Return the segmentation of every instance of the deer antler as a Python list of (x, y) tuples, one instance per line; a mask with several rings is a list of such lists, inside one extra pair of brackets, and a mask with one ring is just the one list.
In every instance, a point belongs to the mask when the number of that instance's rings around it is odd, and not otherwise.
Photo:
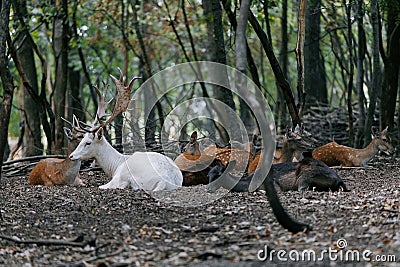
[(112, 100), (112, 99), (106, 103), (105, 98), (108, 87), (108, 86), (104, 81), (102, 82), (104, 90), (103, 95), (100, 91), (97, 86), (94, 85), (93, 87), (94, 87), (98, 96), (98, 106), (97, 111), (95, 116), (95, 120), (93, 124), (94, 126), (97, 122), (101, 122), (101, 120), (106, 116), (110, 116), (110, 114), (107, 114), (106, 111), (108, 105)]
[(85, 128), (84, 130), (81, 126), (81, 123), (84, 123), (82, 122), (80, 122), (77, 117), (76, 117), (74, 113), (73, 116), (73, 121), (72, 123), (66, 119), (62, 117), (60, 118), (63, 120), (67, 123), (75, 130), (78, 132), (84, 133), (87, 132)]
[(118, 79), (111, 75), (110, 76), (114, 82), (117, 88), (117, 100), (113, 111), (110, 118), (106, 121), (106, 124), (113, 120), (117, 115), (121, 113), (126, 111), (129, 105), (131, 99), (130, 98), (131, 93), (134, 80), (141, 79), (141, 77), (133, 77), (129, 83), (128, 86), (124, 86), (124, 77), (122, 71), (118, 68), (120, 72), (120, 78)]

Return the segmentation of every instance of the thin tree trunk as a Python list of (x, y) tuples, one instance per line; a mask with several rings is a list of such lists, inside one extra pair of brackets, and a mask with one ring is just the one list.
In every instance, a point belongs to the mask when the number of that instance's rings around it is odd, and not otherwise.
[(63, 128), (64, 124), (60, 117), (65, 117), (66, 105), (67, 78), (68, 76), (68, 45), (69, 41), (68, 22), (68, 0), (55, 1), (55, 7), (58, 12), (54, 18), (53, 25), (53, 49), (55, 60), (55, 72), (54, 95), (54, 109), (57, 117), (55, 121), (55, 141), (54, 152), (59, 152), (63, 149), (64, 132)]
[(299, 4), (298, 21), (298, 35), (296, 47), (295, 52), (296, 50), (297, 66), (297, 83), (298, 101), (300, 106), (299, 111), (299, 116), (302, 117), (305, 102), (304, 79), (304, 53), (305, 31), (306, 33), (305, 22), (307, 0), (300, 0)]
[[(251, 0), (242, 0), (240, 8), (239, 15), (236, 32), (236, 68), (242, 73), (246, 76), (247, 58), (247, 42), (246, 33), (248, 18), (249, 9), (250, 9)], [(248, 132), (250, 132), (254, 126), (251, 119), (251, 113), (247, 104), (240, 98), (240, 115), (241, 119), (245, 126)], [(242, 90), (246, 90), (247, 86), (247, 82), (245, 78), (239, 75), (236, 79), (236, 87)]]
[(253, 13), (251, 11), (249, 14), (249, 20), (253, 28), (261, 42), (264, 50), (269, 60), (277, 83), (278, 83), (279, 87), (283, 92), (287, 106), (288, 106), (289, 113), (292, 119), (292, 125), (301, 124), (301, 119), (299, 115), (298, 110), (296, 106), (291, 87), (289, 83), (284, 75), (280, 65), (273, 51), (273, 49), (269, 39), (265, 32), (263, 31)]
[(372, 48), (373, 58), (372, 84), (370, 92), (370, 101), (365, 126), (364, 139), (364, 143), (366, 144), (370, 143), (371, 139), (371, 128), (373, 124), (374, 117), (376, 105), (378, 91), (380, 82), (381, 71), (379, 53), (379, 25), (378, 4), (378, 0), (371, 0), (371, 20), (373, 32), (373, 44)]
[(347, 85), (347, 98), (348, 120), (348, 127), (349, 131), (348, 135), (349, 141), (349, 146), (353, 147), (354, 141), (353, 118), (352, 102), (353, 80), (354, 73), (353, 52), (353, 47), (352, 42), (353, 38), (351, 26), (351, 5), (349, 4), (347, 5), (345, 0), (343, 0), (343, 5), (345, 6), (347, 22), (348, 47), (349, 49), (349, 79)]
[(304, 68), (305, 75), (304, 79), (305, 87), (305, 92), (307, 95), (307, 105), (313, 105), (319, 103), (327, 103), (327, 98), (326, 75), (324, 65), (324, 60), (320, 52), (320, 29), (321, 7), (321, 0), (310, 0), (307, 8), (306, 17), (304, 57), (305, 57)]
[[(279, 58), (279, 62), (282, 67), (282, 71), (284, 76), (288, 78), (288, 45), (289, 41), (288, 32), (288, 19), (287, 15), (288, 9), (288, 5), (287, 0), (282, 0), (282, 7), (281, 30), (281, 46)], [(282, 90), (278, 90), (277, 102), (278, 108), (277, 121), (278, 121), (277, 125), (282, 129), (285, 129), (287, 124), (287, 109), (284, 103), (285, 99)]]
[(358, 0), (357, 9), (357, 25), (358, 41), (357, 60), (357, 64), (356, 89), (358, 93), (358, 101), (359, 117), (358, 128), (355, 140), (355, 148), (361, 148), (365, 146), (363, 142), (365, 121), (366, 120), (365, 113), (365, 97), (363, 88), (364, 84), (364, 62), (366, 50), (366, 38), (363, 24), (363, 20), (364, 12), (363, 8), (364, 0)]
[[(35, 61), (34, 57), (34, 53), (29, 36), (29, 30), (23, 20), (27, 17), (28, 13), (26, 7), (26, 0), (14, 0), (13, 5), (16, 17), (18, 22), (21, 23), (19, 33), (14, 41), (18, 46), (17, 55), (20, 60), (29, 81), (36, 94), (38, 93), (38, 84)], [(43, 150), (43, 146), (41, 142), (41, 135), (39, 115), (39, 111), (35, 102), (26, 89), (27, 88), (22, 88), (23, 91), (25, 123), (26, 128), (24, 136), (24, 156), (33, 156), (42, 154)]]
[[(223, 31), (221, 6), (218, 0), (204, 0), (203, 3), (204, 15), (207, 25), (207, 54), (208, 60), (226, 65), (226, 55)], [(234, 110), (234, 105), (232, 92), (220, 86), (216, 85), (213, 88), (215, 98), (225, 103), (227, 107)], [(232, 124), (233, 119), (222, 116), (221, 120), (225, 120), (222, 123), (226, 128), (219, 127), (220, 136), (223, 143), (228, 143), (229, 139), (234, 140), (233, 136), (228, 136), (228, 133), (238, 133), (233, 128)], [(210, 75), (214, 75), (213, 79), (226, 86), (229, 88), (229, 80), (226, 72), (224, 73), (216, 73), (210, 69)], [(222, 110), (218, 110), (218, 114), (229, 114)], [(217, 105), (213, 108), (220, 109)]]
[[(8, 56), (7, 49), (7, 42), (9, 47), (11, 44), (11, 39), (9, 33), (9, 21), (11, 1), (6, 0), (2, 0), (0, 3), (0, 71), (0, 76), (2, 84), (3, 90), (3, 95), (0, 113), (0, 154), (2, 159), (5, 151), (8, 134), (8, 130), (10, 118), (13, 97), (14, 89), (14, 85), (13, 78), (10, 71), (9, 66)], [(0, 160), (0, 181), (1, 183), (2, 173), (3, 160)]]

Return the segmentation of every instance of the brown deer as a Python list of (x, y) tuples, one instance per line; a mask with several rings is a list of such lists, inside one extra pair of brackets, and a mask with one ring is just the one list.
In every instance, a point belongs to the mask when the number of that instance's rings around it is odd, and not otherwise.
[(201, 154), (200, 145), (197, 140), (197, 133), (196, 131), (191, 134), (189, 143), (184, 147), (183, 152), (173, 161), (178, 167), (181, 171), (183, 176), (182, 186), (191, 186), (201, 184), (208, 184), (208, 180), (207, 174), (211, 167), (222, 164), (219, 160), (215, 159), (211, 156), (205, 154)]
[(29, 183), (32, 185), (43, 185), (47, 186), (54, 185), (65, 185), (70, 184), (85, 185), (79, 177), (79, 172), (81, 164), (81, 161), (71, 161), (69, 157), (70, 153), (76, 148), (80, 141), (83, 137), (83, 133), (78, 130), (78, 120), (74, 115), (73, 117), (72, 129), (64, 127), (64, 132), (68, 139), (68, 144), (67, 155), (65, 159), (53, 158), (49, 158), (40, 160), (35, 166), (32, 170), (29, 175)]
[(252, 144), (253, 143), (248, 143), (237, 145), (239, 144), (234, 143), (235, 146), (240, 148), (234, 148), (230, 147), (230, 148), (225, 147), (223, 148), (219, 148), (215, 145), (212, 145), (204, 149), (203, 154), (210, 156), (220, 161), (223, 166), (227, 166), (229, 162), (234, 160), (236, 161), (235, 170), (245, 172), (253, 158), (254, 157), (252, 151), (254, 150)]
[[(314, 148), (317, 141), (308, 134), (307, 132), (297, 125), (294, 131), (290, 129), (288, 130), (283, 139), (282, 149), (280, 151), (278, 150), (275, 151), (273, 161), (272, 163), (274, 164), (286, 162), (292, 162), (296, 152), (300, 152), (309, 151)], [(259, 163), (262, 158), (263, 152), (257, 154), (254, 158), (250, 163), (248, 169), (248, 173), (252, 173), (259, 167)]]
[(374, 156), (378, 151), (382, 151), (390, 153), (394, 151), (390, 138), (387, 134), (387, 127), (380, 133), (375, 133), (371, 142), (365, 148), (361, 149), (357, 149), (338, 144), (335, 142), (331, 142), (315, 149), (312, 154), (313, 157), (324, 162), (329, 166), (356, 167), (367, 167), (368, 163)]

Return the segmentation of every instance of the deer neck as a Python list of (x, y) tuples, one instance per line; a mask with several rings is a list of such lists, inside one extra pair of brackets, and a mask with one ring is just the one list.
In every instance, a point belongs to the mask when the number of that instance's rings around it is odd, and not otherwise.
[(287, 162), (291, 162), (293, 160), (294, 150), (290, 148), (287, 142), (284, 142), (282, 147), (281, 154), (281, 158), (280, 156), (279, 161), (280, 163)]
[(355, 150), (356, 154), (357, 154), (356, 156), (364, 160), (362, 161), (364, 162), (368, 162), (378, 151), (379, 150), (378, 145), (378, 139), (374, 139), (364, 148)]
[(68, 144), (67, 152), (67, 156), (61, 164), (65, 174), (64, 181), (68, 184), (72, 184), (74, 181), (79, 172), (81, 164), (81, 160), (76, 160), (72, 161), (69, 157), (69, 156), (75, 149), (77, 145), (78, 144), (70, 144), (72, 143)]
[(105, 138), (102, 138), (98, 151), (98, 152), (95, 157), (97, 163), (103, 170), (108, 177), (113, 177), (118, 167), (124, 162), (126, 158), (125, 155), (124, 155), (120, 153), (107, 142)]

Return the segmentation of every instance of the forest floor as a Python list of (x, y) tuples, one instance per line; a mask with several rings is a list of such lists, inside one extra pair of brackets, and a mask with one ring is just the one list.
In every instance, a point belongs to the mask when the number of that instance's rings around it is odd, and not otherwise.
[[(299, 220), (310, 224), (314, 229), (308, 233), (291, 234), (278, 224), (270, 208), (264, 191), (249, 193), (230, 193), (220, 189), (215, 195), (207, 193), (204, 186), (196, 186), (150, 195), (142, 191), (125, 190), (99, 190), (98, 186), (106, 183), (108, 179), (99, 170), (80, 173), (86, 187), (73, 186), (33, 187), (28, 184), (27, 177), (2, 177), (0, 198), (0, 266), (195, 266), (257, 266), (272, 262), (277, 266), (287, 266), (292, 258), (299, 257), (297, 263), (302, 266), (380, 266), (385, 265), (396, 266), (400, 264), (399, 200), (400, 178), (400, 159), (378, 158), (366, 169), (336, 169), (351, 191), (334, 193), (322, 192), (290, 192), (280, 193), (280, 197), (287, 210)], [(265, 248), (272, 251), (269, 258), (263, 261)], [(22, 244), (21, 241), (32, 241), (34, 244)]]

